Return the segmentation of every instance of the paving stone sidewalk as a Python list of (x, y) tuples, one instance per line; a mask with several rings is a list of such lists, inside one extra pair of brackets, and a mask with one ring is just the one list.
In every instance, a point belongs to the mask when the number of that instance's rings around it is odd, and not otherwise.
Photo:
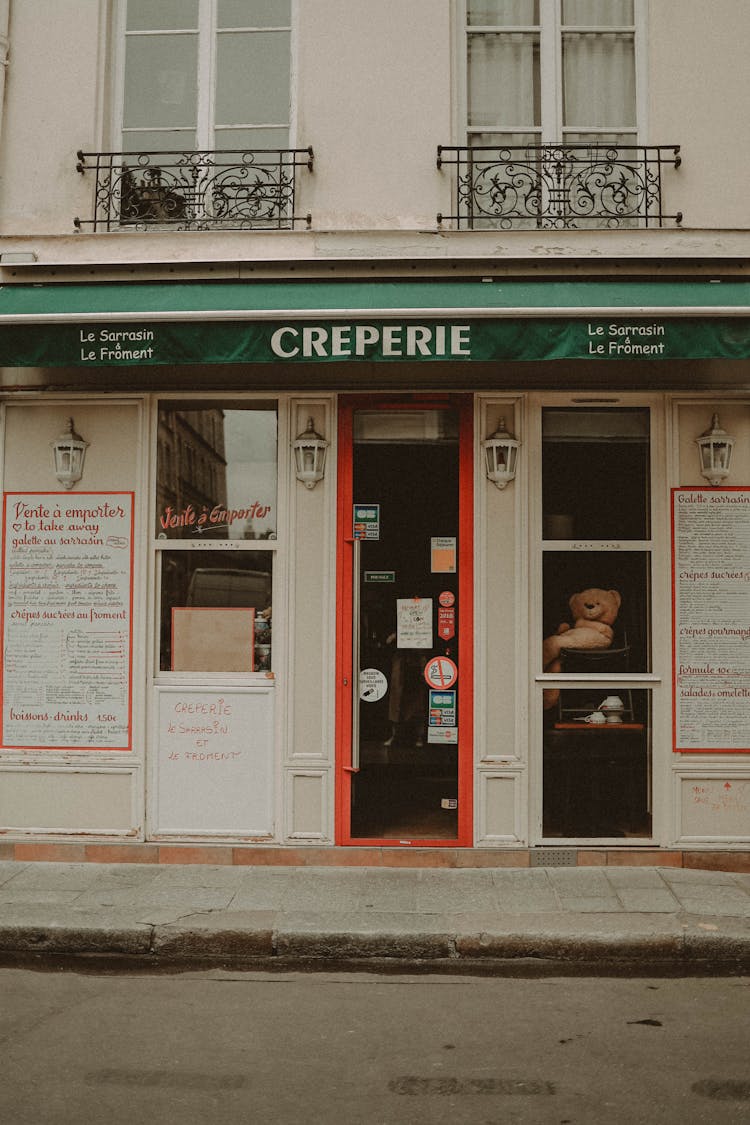
[(655, 867), (566, 868), (432, 869), (245, 867), (196, 865), (20, 863), (0, 861), (0, 957), (5, 963), (32, 958), (117, 958), (136, 967), (191, 963), (271, 967), (348, 965), (490, 971), (511, 971), (531, 966), (552, 971), (645, 970), (750, 972), (750, 874)]

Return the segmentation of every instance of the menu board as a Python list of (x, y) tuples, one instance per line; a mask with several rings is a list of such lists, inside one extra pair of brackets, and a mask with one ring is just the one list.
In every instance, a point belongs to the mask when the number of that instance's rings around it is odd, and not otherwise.
[(750, 488), (684, 488), (673, 490), (672, 522), (673, 554), (674, 751), (680, 752), (750, 752)]
[(6, 748), (99, 750), (129, 750), (131, 746), (131, 644), (133, 545), (133, 493), (18, 493), (4, 495), (3, 592), (2, 746)]

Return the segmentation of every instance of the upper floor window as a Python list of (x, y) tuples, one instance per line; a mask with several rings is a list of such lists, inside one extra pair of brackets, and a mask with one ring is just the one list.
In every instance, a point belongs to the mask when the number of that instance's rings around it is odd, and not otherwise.
[(466, 0), (466, 34), (467, 66), (466, 95), (468, 144), (475, 145), (511, 146), (608, 141), (620, 144), (635, 144), (637, 136), (636, 93), (636, 18), (640, 0)]
[(123, 151), (284, 149), (289, 147), (291, 0), (157, 0), (122, 0), (124, 51), (122, 66), (120, 123)]
[(681, 213), (667, 214), (662, 199), (662, 167), (680, 165), (679, 146), (639, 144), (639, 107), (644, 102), (641, 57), (646, 0), (461, 0), (464, 87), (463, 92), (465, 140), (460, 146), (438, 145), (437, 168), (455, 167), (451, 214), (440, 213), (437, 219), (473, 229), (597, 229), (662, 226), (667, 218), (681, 222)]

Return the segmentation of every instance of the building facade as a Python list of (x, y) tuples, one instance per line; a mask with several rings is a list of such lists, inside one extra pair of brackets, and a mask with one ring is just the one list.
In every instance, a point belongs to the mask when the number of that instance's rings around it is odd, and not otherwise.
[(354, 849), (463, 849), (491, 853), (645, 854), (748, 852), (750, 822), (750, 225), (743, 193), (750, 157), (735, 124), (750, 93), (745, 54), (750, 14), (742, 1), (658, 0), (161, 0), (1, 0), (0, 14), (0, 363), (3, 451), (1, 828), (6, 847), (74, 845), (125, 858), (148, 846), (216, 845), (240, 856), (318, 847), (351, 858)]

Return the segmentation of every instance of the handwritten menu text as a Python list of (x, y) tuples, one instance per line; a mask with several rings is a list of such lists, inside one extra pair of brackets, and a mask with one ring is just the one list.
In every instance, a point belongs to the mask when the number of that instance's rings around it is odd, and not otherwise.
[(675, 687), (675, 751), (748, 751), (750, 747), (750, 517), (750, 489), (734, 488), (717, 489), (687, 488), (673, 491), (673, 570)]
[(3, 617), (2, 746), (38, 749), (130, 749), (130, 695), (133, 501), (132, 493), (6, 493), (4, 505), (3, 586)]

